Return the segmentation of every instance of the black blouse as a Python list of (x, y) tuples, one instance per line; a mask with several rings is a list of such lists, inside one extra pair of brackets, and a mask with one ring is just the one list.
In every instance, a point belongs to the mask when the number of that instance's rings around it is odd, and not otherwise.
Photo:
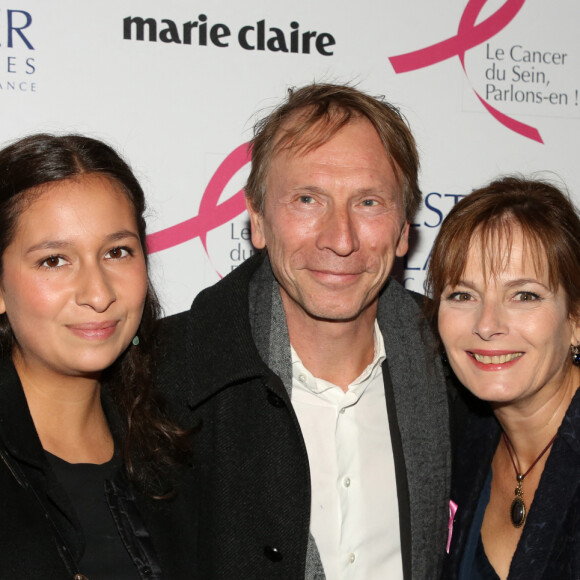
[(85, 551), (79, 563), (79, 570), (91, 580), (113, 580), (121, 578), (125, 580), (139, 580), (140, 576), (119, 534), (108, 505), (104, 491), (105, 481), (113, 479), (120, 466), (120, 462), (115, 456), (110, 461), (103, 464), (95, 464), (83, 463), (71, 464), (48, 452), (45, 452), (50, 465), (67, 494), (78, 516), (85, 539)]

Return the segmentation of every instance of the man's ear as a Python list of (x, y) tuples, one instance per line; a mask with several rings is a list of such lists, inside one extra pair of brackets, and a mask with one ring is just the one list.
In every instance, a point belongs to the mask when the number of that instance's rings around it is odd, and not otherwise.
[(263, 213), (259, 212), (253, 208), (251, 201), (246, 197), (246, 207), (250, 217), (251, 227), (251, 240), (254, 247), (258, 249), (263, 249), (266, 245), (263, 227)]
[(396, 248), (396, 257), (403, 257), (407, 253), (409, 246), (408, 237), (409, 239), (410, 222), (405, 220)]

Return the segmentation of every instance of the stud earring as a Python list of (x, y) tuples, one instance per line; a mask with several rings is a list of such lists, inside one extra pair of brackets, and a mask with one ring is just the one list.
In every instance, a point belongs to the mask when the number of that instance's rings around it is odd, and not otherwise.
[(137, 335), (133, 338), (132, 343), (134, 346), (138, 346), (140, 343), (139, 337)]
[(571, 348), (572, 363), (580, 367), (580, 345), (572, 345)]

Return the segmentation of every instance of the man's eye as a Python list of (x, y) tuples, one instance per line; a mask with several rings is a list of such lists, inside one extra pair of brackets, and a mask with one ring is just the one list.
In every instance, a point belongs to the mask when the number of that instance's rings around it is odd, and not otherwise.
[(377, 200), (371, 199), (365, 199), (367, 200), (363, 200), (362, 205), (368, 207), (376, 206), (378, 204)]
[(310, 204), (314, 202), (314, 198), (311, 196), (305, 195), (299, 197), (300, 202), (306, 204)]

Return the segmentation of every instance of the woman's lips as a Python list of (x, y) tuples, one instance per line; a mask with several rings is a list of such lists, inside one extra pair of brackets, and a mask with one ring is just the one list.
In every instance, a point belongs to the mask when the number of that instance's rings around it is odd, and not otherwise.
[(507, 369), (515, 365), (524, 355), (524, 353), (519, 351), (487, 351), (475, 350), (466, 352), (477, 368), (488, 371), (503, 370)]
[(82, 338), (90, 340), (103, 340), (108, 338), (113, 335), (117, 327), (119, 320), (112, 320), (114, 321), (109, 321), (94, 323), (73, 324), (67, 326), (72, 333)]

